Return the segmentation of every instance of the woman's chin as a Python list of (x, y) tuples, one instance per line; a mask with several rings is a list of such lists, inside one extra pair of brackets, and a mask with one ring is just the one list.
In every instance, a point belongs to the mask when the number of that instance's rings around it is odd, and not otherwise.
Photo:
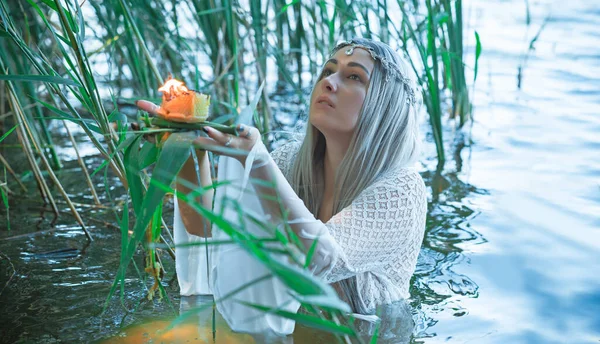
[(330, 123), (326, 123), (329, 121), (328, 120), (324, 114), (319, 113), (316, 111), (312, 113), (311, 112), (309, 120), (310, 124), (311, 124), (321, 132), (323, 133), (323, 131), (330, 127)]

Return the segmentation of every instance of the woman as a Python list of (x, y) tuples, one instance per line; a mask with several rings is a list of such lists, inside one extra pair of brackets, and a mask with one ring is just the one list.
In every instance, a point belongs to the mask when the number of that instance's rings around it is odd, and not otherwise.
[[(255, 190), (262, 195), (279, 196), (286, 209), (291, 228), (297, 233), (307, 248), (318, 238), (317, 250), (310, 267), (312, 271), (333, 285), (340, 297), (357, 313), (372, 314), (377, 306), (408, 298), (410, 279), (414, 271), (424, 232), (427, 206), (425, 186), (420, 176), (411, 166), (419, 152), (418, 118), (419, 94), (408, 64), (387, 45), (365, 39), (355, 39), (340, 44), (334, 49), (313, 89), (306, 135), (302, 143), (288, 143), (269, 155), (256, 128), (240, 125), (238, 138), (206, 127), (207, 137), (199, 137), (195, 142), (204, 148), (234, 157), (249, 170), (252, 178), (275, 182), (275, 189), (257, 185)], [(181, 218), (188, 232), (204, 237), (208, 223), (184, 204), (180, 204)], [(260, 197), (262, 208), (276, 223), (284, 220), (280, 204), (267, 197)], [(179, 175), (191, 183), (197, 179), (191, 158)], [(208, 161), (204, 154), (201, 166), (201, 181), (203, 185), (210, 185)], [(149, 104), (138, 103), (142, 109), (153, 110)], [(204, 197), (203, 204), (210, 205), (210, 197)], [(235, 149), (224, 151), (223, 147)]]

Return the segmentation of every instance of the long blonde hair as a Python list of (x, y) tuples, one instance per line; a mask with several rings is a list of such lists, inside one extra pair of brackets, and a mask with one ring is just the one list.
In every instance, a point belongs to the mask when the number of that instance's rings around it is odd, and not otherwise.
[[(366, 39), (354, 39), (346, 44), (340, 44), (332, 51), (331, 56), (345, 46), (353, 44), (371, 49), (375, 62), (367, 92), (350, 145), (335, 175), (334, 200), (332, 214), (336, 214), (349, 205), (364, 190), (385, 173), (412, 163), (418, 157), (420, 144), (418, 121), (418, 112), (421, 102), (420, 94), (417, 89), (414, 75), (407, 62), (386, 44)], [(291, 185), (310, 211), (317, 216), (322, 201), (324, 186), (323, 165), (326, 146), (325, 136), (309, 122), (306, 129), (306, 134), (290, 173)], [(398, 68), (402, 78), (389, 78), (389, 65), (381, 62), (392, 61)]]

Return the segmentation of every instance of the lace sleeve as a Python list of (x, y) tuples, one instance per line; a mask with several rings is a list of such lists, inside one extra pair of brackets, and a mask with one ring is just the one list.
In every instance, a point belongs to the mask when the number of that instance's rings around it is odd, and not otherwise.
[(289, 174), (296, 156), (300, 147), (301, 143), (296, 141), (291, 141), (284, 144), (276, 149), (272, 152), (270, 154), (272, 158), (283, 174), (289, 181)]
[(375, 184), (368, 188), (350, 205), (334, 216), (325, 224), (339, 247), (338, 258), (331, 269), (326, 270), (322, 276), (327, 282), (332, 283), (367, 271), (385, 274), (386, 276), (394, 275), (396, 279), (410, 278), (415, 268), (424, 233), (427, 207), (426, 189), (422, 179), (416, 171), (402, 170), (403, 171)]

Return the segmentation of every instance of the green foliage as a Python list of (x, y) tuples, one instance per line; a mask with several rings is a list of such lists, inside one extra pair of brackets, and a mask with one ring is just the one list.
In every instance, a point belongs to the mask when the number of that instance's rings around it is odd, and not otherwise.
[[(133, 229), (133, 233), (128, 242), (122, 254), (117, 275), (109, 294), (109, 300), (119, 284), (124, 284), (127, 269), (138, 245), (142, 243), (151, 221), (158, 209), (162, 207), (163, 201), (166, 191), (160, 185), (170, 185), (189, 156), (190, 148), (195, 137), (192, 133), (172, 133), (164, 144), (159, 155), (147, 190), (145, 190), (142, 178), (142, 166), (148, 157), (143, 154), (156, 154), (151, 150), (139, 150), (139, 144), (142, 137), (138, 136), (125, 151), (125, 161), (127, 177), (130, 189), (129, 193), (131, 198), (136, 219)], [(151, 237), (156, 238), (161, 233), (153, 233)], [(158, 232), (161, 227), (156, 227), (153, 232)]]

